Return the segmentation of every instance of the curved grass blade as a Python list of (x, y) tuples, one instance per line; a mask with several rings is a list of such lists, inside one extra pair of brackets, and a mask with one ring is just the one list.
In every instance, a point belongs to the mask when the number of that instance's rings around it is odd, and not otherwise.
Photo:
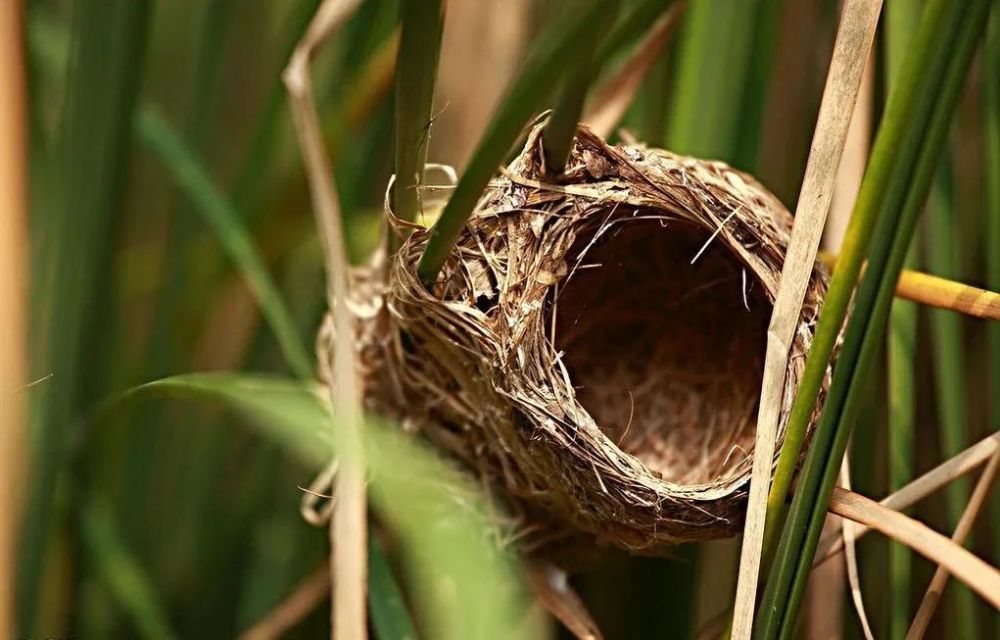
[[(485, 498), (461, 473), (432, 450), (393, 429), (374, 421), (366, 424), (366, 462), (371, 473), (370, 486), (375, 507), (392, 526), (398, 537), (415, 600), (427, 625), (429, 638), (507, 638), (515, 627), (520, 630), (516, 637), (541, 638), (537, 629), (521, 627), (529, 603), (506, 541), (511, 533), (486, 507)], [(234, 410), (310, 468), (321, 469), (333, 455), (333, 441), (329, 433), (330, 412), (323, 402), (321, 389), (298, 381), (265, 376), (207, 373), (170, 377), (135, 388), (124, 394), (123, 399), (153, 392), (183, 398), (194, 398), (222, 404)], [(372, 566), (371, 598), (378, 594), (380, 603), (371, 605), (371, 615), (401, 616), (406, 610), (392, 604), (399, 587), (380, 589), (381, 579), (392, 576)], [(373, 623), (378, 629), (414, 629), (410, 619), (392, 618)], [(109, 411), (115, 407), (113, 402), (102, 409)]]
[[(825, 408), (796, 491), (788, 521), (783, 532), (776, 563), (767, 583), (758, 630), (760, 638), (791, 637), (833, 487), (850, 432), (860, 406), (868, 370), (880, 346), (896, 280), (901, 270), (917, 217), (924, 204), (947, 134), (951, 118), (979, 37), (982, 33), (990, 2), (984, 0), (960, 8), (948, 5), (952, 18), (943, 23), (927, 20), (933, 13), (925, 13), (917, 38), (918, 44), (927, 33), (943, 27), (944, 34), (955, 33), (938, 50), (938, 57), (946, 60), (942, 81), (935, 93), (936, 103), (922, 139), (912, 175), (898, 185), (908, 187), (905, 202), (900, 206), (885, 206), (875, 231), (869, 263), (858, 292), (855, 310), (848, 328)], [(905, 65), (904, 78), (912, 63), (917, 57), (911, 56)], [(935, 3), (928, 10), (942, 7)]]
[(598, 19), (606, 9), (600, 0), (590, 0), (582, 7), (574, 6), (568, 17), (551, 26), (539, 37), (539, 41), (519, 75), (508, 90), (440, 217), (430, 231), (430, 238), (418, 267), (418, 275), (428, 288), (433, 284), (451, 249), (486, 186), (517, 140), (525, 123), (539, 109), (550, 92), (551, 86), (559, 76), (567, 60), (572, 60), (582, 45), (593, 39), (593, 34), (604, 26)]
[(419, 188), (423, 183), (423, 175), (430, 138), (433, 101), (445, 14), (443, 0), (400, 0), (401, 34), (396, 64), (395, 147), (395, 179), (392, 197), (395, 214), (403, 220), (415, 221), (421, 211)]
[(161, 159), (194, 205), (203, 216), (245, 278), (273, 332), (291, 370), (302, 379), (312, 378), (311, 361), (294, 321), (240, 217), (227, 199), (214, 185), (198, 160), (163, 117), (154, 109), (147, 107), (139, 112), (136, 123), (137, 134)]

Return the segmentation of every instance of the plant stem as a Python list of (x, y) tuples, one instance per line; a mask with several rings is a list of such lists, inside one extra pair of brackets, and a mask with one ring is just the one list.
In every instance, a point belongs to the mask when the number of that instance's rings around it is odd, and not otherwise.
[(418, 266), (418, 275), (428, 289), (433, 284), (451, 249), (489, 181), (518, 138), (524, 125), (532, 114), (536, 112), (549, 94), (549, 89), (559, 76), (567, 62), (577, 55), (582, 43), (590, 42), (604, 24), (603, 17), (608, 10), (608, 4), (599, 0), (591, 0), (582, 7), (574, 6), (566, 19), (558, 21), (544, 32), (521, 72), (507, 92), (442, 213), (439, 219), (430, 231), (430, 237)]
[(396, 64), (395, 143), (395, 179), (392, 196), (394, 213), (403, 220), (414, 221), (421, 211), (420, 187), (423, 183), (423, 176), (431, 130), (433, 101), (445, 12), (442, 0), (402, 0), (400, 10), (402, 29)]
[[(914, 354), (917, 323), (917, 305), (909, 300), (895, 299), (890, 312), (887, 363), (889, 398), (888, 409), (889, 486), (893, 493), (909, 483), (913, 475), (915, 395)], [(911, 579), (912, 556), (908, 548), (895, 541), (889, 543), (889, 594), (890, 610), (889, 637), (893, 640), (904, 640), (911, 618), (909, 598)], [(890, 2), (886, 8), (887, 32), (886, 54), (887, 84), (890, 90), (894, 89), (906, 54), (919, 23), (919, 4)], [(916, 250), (916, 240), (911, 245), (906, 263), (912, 267)]]
[[(1000, 11), (994, 7), (990, 19), (982, 57), (982, 92), (983, 178), (985, 184), (984, 203), (986, 223), (985, 252), (987, 263), (986, 286), (994, 290), (1000, 287)], [(990, 358), (990, 377), (989, 396), (991, 400), (990, 425), (1000, 425), (1000, 322), (993, 322), (988, 325)], [(1000, 492), (995, 492), (991, 504), (994, 563), (1000, 562)], [(1000, 632), (1000, 612), (994, 616), (994, 628)]]
[(882, 209), (897, 210), (901, 205), (918, 149), (945, 71), (946, 56), (940, 54), (943, 34), (951, 38), (958, 29), (959, 17), (946, 0), (933, 0), (925, 10), (920, 29), (901, 72), (898, 85), (891, 94), (873, 149), (823, 306), (797, 393), (792, 405), (784, 439), (768, 499), (766, 532), (764, 542), (764, 568), (768, 566), (787, 510), (786, 499), (833, 349), (838, 339), (879, 213)]
[[(866, 377), (872, 361), (879, 350), (896, 280), (902, 267), (915, 223), (926, 198), (947, 135), (952, 113), (977, 43), (984, 27), (989, 0), (981, 0), (961, 7), (949, 6), (945, 22), (927, 20), (941, 3), (932, 3), (924, 15), (917, 41), (941, 26), (945, 36), (934, 58), (946, 58), (947, 67), (936, 95), (933, 116), (923, 129), (907, 127), (915, 137), (922, 137), (916, 164), (910, 176), (899, 176), (908, 190), (903, 206), (884, 206), (874, 234), (868, 267), (863, 277), (824, 411), (795, 494), (788, 522), (784, 529), (774, 570), (770, 576), (761, 609), (758, 631), (761, 638), (791, 637), (812, 561), (842, 457), (867, 384)], [(936, 65), (921, 68), (922, 75), (935, 78)], [(904, 68), (904, 79), (908, 74), (917, 56), (910, 56)]]

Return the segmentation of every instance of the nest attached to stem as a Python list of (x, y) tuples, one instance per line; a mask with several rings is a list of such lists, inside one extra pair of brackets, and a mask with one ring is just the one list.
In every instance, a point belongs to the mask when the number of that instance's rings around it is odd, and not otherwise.
[[(741, 527), (750, 472), (767, 327), (789, 237), (791, 217), (779, 201), (752, 178), (725, 165), (638, 146), (610, 146), (586, 129), (580, 131), (566, 171), (556, 178), (545, 175), (540, 127), (533, 129), (522, 152), (484, 194), (431, 292), (419, 282), (415, 269), (430, 233), (418, 228), (356, 293), (379, 312), (367, 316), (358, 328), (368, 407), (393, 416), (462, 460), (491, 488), (502, 492), (538, 541), (540, 531), (585, 533), (628, 550), (655, 553), (677, 543), (729, 536)], [(779, 445), (813, 334), (813, 324), (826, 291), (827, 274), (815, 266), (789, 358), (779, 430)]]

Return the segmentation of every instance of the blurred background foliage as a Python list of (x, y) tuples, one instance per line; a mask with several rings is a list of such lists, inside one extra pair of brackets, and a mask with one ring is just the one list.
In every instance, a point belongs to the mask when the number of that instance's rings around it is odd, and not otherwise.
[[(326, 534), (298, 517), (301, 490), (324, 461), (301, 428), (318, 420), (310, 399), (282, 396), (281, 385), (313, 376), (312, 344), (325, 307), (322, 256), (280, 74), (319, 0), (30, 0), (24, 28), (30, 81), (32, 288), (32, 361), (30, 474), (18, 568), (18, 628), (34, 637), (231, 637), (252, 626), (323, 565), (328, 553)], [(686, 154), (722, 159), (752, 173), (794, 210), (828, 63), (840, 3), (834, 0), (687, 0), (677, 31), (648, 75), (621, 126), (638, 140)], [(360, 261), (375, 246), (393, 153), (393, 83), (399, 6), (395, 0), (367, 0), (317, 57), (313, 76), (354, 260)], [(463, 168), (526, 51), (562, 3), (545, 0), (449, 0), (428, 160)], [(679, 548), (671, 558), (641, 559), (610, 551), (573, 580), (608, 638), (687, 637), (730, 605), (739, 548), (730, 540)], [(987, 325), (947, 312), (919, 309), (913, 355), (914, 401), (912, 472), (919, 473), (990, 432)], [(983, 170), (981, 59), (961, 103), (916, 263), (938, 274), (985, 286), (987, 262), (1000, 248), (982, 241), (983, 184), (999, 179)], [(885, 388), (871, 384), (869, 408), (854, 440), (855, 485), (860, 492), (881, 497), (890, 487)], [(888, 544), (871, 535), (859, 544), (866, 598), (878, 638), (889, 628)], [(379, 538), (411, 609), (424, 601), (408, 556), (406, 509), (398, 518), (378, 516)], [(861, 634), (852, 613), (842, 609), (843, 582), (817, 584), (821, 613), (806, 614), (810, 625), (831, 624), (848, 638)], [(960, 495), (933, 497), (915, 509), (920, 518), (945, 531), (953, 527)], [(884, 28), (876, 45), (868, 116), (878, 121), (887, 87)], [(191, 372), (252, 371), (263, 386), (246, 388), (247, 377), (188, 379), (120, 396), (145, 383)], [(329, 611), (325, 601), (291, 631), (292, 637), (325, 636)], [(1000, 532), (982, 523), (971, 547), (988, 557)], [(933, 567), (914, 556), (910, 598), (921, 593)], [(481, 575), (517, 583), (508, 558)], [(944, 636), (948, 629), (948, 616), (938, 616), (931, 632)], [(382, 497), (374, 509), (391, 515), (393, 500)], [(977, 600), (973, 606), (983, 625), (992, 624)], [(413, 476), (435, 475), (407, 460)], [(510, 612), (525, 608), (515, 588)], [(623, 53), (602, 66), (612, 74)], [(625, 0), (621, 16), (643, 0)], [(549, 625), (539, 635), (564, 634)]]

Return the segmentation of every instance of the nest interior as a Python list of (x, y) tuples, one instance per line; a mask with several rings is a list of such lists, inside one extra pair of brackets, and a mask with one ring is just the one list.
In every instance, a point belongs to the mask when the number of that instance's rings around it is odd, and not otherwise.
[(711, 250), (710, 235), (702, 228), (677, 220), (659, 220), (655, 212), (645, 212), (610, 230), (597, 244), (585, 229), (568, 257), (575, 270), (550, 296), (556, 349), (560, 352), (579, 402), (600, 428), (622, 451), (633, 455), (665, 480), (686, 485), (707, 485), (732, 475), (753, 445), (755, 417), (763, 366), (763, 349), (771, 306), (754, 277), (728, 252)]
[[(390, 414), (464, 461), (489, 487), (500, 490), (540, 540), (553, 531), (584, 533), (629, 550), (656, 552), (676, 543), (735, 534), (741, 523), (750, 468), (767, 325), (788, 239), (791, 217), (778, 201), (753, 179), (718, 162), (702, 161), (640, 146), (611, 146), (582, 128), (566, 170), (557, 182), (544, 174), (539, 128), (535, 128), (524, 149), (484, 195), (431, 292), (418, 281), (416, 267), (430, 232), (416, 229), (387, 264), (375, 265), (358, 291), (373, 313), (362, 318), (359, 331), (367, 401), (372, 409)], [(814, 270), (793, 344), (779, 429), (780, 441), (827, 280), (819, 265)]]

